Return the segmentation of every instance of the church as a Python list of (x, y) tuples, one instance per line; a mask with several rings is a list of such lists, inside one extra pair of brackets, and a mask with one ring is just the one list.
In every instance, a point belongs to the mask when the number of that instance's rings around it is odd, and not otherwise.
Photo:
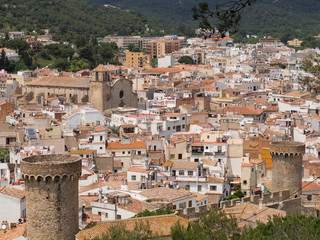
[(132, 92), (132, 81), (121, 76), (118, 78), (113, 79), (111, 73), (110, 69), (102, 65), (100, 65), (92, 71), (92, 78), (78, 77), (61, 77), (53, 76), (41, 77), (34, 80), (27, 84), (23, 91), (25, 98), (28, 103), (42, 104), (48, 104), (49, 101), (54, 98), (58, 98), (61, 103), (85, 103), (89, 102), (93, 104), (97, 110), (103, 112), (108, 109), (120, 107), (137, 107), (138, 103), (138, 99), (136, 94)]

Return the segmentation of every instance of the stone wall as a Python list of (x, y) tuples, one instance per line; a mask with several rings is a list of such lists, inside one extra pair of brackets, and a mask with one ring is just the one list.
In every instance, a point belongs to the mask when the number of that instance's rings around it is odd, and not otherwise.
[(34, 240), (58, 240), (63, 239), (68, 240), (74, 239), (75, 235), (78, 231), (78, 180), (81, 175), (81, 159), (77, 157), (72, 157), (68, 155), (46, 155), (42, 156), (37, 156), (26, 158), (21, 161), (21, 171), (25, 180), (26, 200), (26, 212), (28, 225), (27, 228), (27, 238)]
[(233, 199), (229, 201), (223, 201), (219, 204), (214, 204), (195, 207), (183, 209), (177, 209), (176, 211), (179, 216), (189, 219), (194, 219), (198, 218), (202, 214), (208, 212), (210, 208), (219, 209), (228, 208), (236, 206), (247, 203), (259, 204), (261, 202), (264, 206), (281, 210), (286, 211), (287, 214), (301, 213), (302, 209), (301, 208), (301, 198), (289, 199), (290, 194), (289, 190), (285, 190), (281, 192), (268, 193), (261, 195), (255, 195), (251, 197), (245, 197), (241, 199)]

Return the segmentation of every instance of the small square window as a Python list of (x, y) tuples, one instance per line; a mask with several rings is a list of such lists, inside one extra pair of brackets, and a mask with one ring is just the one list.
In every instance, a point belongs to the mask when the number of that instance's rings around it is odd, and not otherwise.
[(216, 191), (217, 189), (218, 188), (214, 185), (211, 185), (210, 187), (210, 191)]
[(245, 180), (244, 179), (243, 184), (247, 184), (247, 180)]

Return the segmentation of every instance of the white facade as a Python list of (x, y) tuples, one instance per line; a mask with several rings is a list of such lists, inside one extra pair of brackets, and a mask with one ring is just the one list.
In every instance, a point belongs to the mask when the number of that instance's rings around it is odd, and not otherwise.
[(22, 199), (4, 194), (0, 192), (0, 222), (5, 221), (6, 221), (10, 224), (11, 223), (18, 223), (18, 219), (26, 217), (26, 203), (25, 198)]
[(85, 107), (77, 110), (73, 113), (65, 115), (62, 117), (62, 121), (69, 123), (71, 129), (73, 129), (80, 125), (84, 125), (93, 123), (96, 124), (100, 125), (104, 125), (106, 120), (104, 116), (104, 115), (94, 108)]

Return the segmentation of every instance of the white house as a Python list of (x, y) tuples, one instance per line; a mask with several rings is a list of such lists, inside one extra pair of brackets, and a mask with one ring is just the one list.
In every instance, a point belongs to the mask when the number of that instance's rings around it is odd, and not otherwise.
[(62, 121), (65, 122), (69, 123), (70, 128), (73, 129), (80, 125), (84, 125), (93, 123), (99, 125), (104, 125), (106, 120), (106, 119), (103, 114), (96, 109), (88, 107), (83, 107), (85, 108), (80, 108), (69, 114), (62, 116)]
[(6, 221), (10, 224), (11, 223), (18, 223), (19, 218), (23, 218), (26, 217), (26, 203), (25, 192), (22, 190), (11, 188), (5, 186), (0, 188), (0, 222), (5, 221)]

